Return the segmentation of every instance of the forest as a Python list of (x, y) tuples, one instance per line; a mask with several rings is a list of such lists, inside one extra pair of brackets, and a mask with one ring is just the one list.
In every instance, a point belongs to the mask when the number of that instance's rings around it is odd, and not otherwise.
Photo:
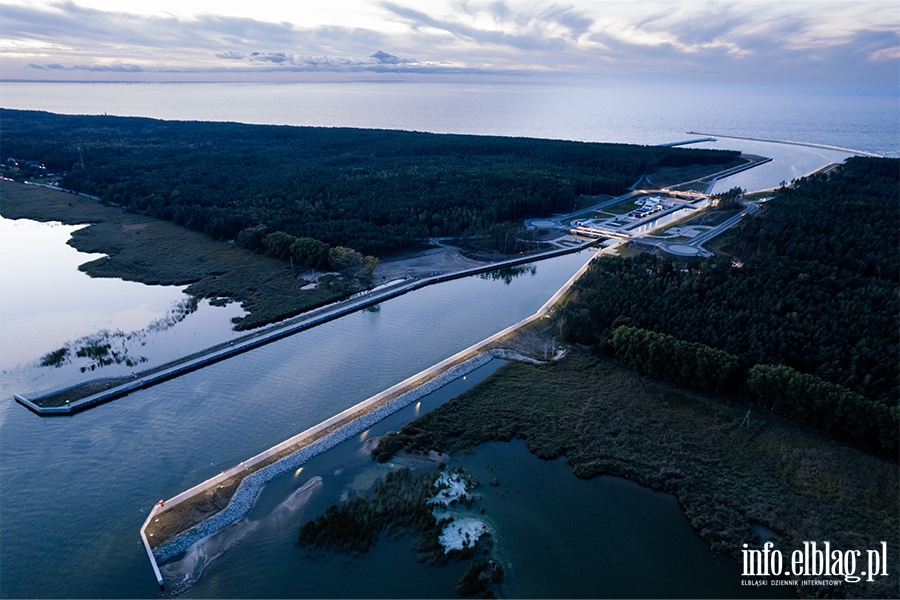
[(235, 240), (242, 231), (255, 228), (353, 249), (364, 255), (383, 256), (416, 248), (429, 237), (480, 236), (503, 224), (572, 210), (576, 195), (621, 194), (641, 176), (660, 167), (727, 164), (740, 156), (738, 152), (515, 138), (377, 130), (251, 125), (233, 123), (187, 122), (104, 116), (75, 116), (2, 109), (0, 137), (4, 165), (19, 161), (18, 179), (51, 173), (63, 174), (59, 186), (92, 195), (132, 211), (175, 222), (218, 239)]
[[(898, 343), (900, 239), (900, 159), (850, 158), (843, 167), (778, 190), (758, 217), (748, 219), (721, 242), (719, 256), (684, 261), (644, 254), (629, 258), (614, 257), (597, 260), (579, 281), (562, 313), (568, 340), (592, 344), (659, 378), (713, 390), (745, 384), (745, 393), (784, 414), (836, 431), (831, 415), (860, 415), (857, 431), (838, 435), (846, 439), (869, 439), (874, 447), (896, 447), (898, 384)], [(655, 343), (652, 333), (670, 335), (672, 340)], [(705, 345), (722, 353), (700, 352), (692, 344)], [(666, 364), (671, 361), (686, 368), (684, 375)]]

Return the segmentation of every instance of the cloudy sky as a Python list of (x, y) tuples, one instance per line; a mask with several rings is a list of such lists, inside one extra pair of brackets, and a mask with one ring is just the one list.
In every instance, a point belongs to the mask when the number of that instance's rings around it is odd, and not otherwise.
[(0, 79), (161, 81), (244, 80), (309, 81), (335, 79), (554, 77), (587, 81), (620, 77), (670, 79), (707, 83), (899, 86), (900, 78), (900, 9), (896, 0), (823, 2), (807, 0), (665, 1), (590, 1), (556, 2), (407, 0), (322, 0), (282, 1), (128, 0), (26, 1), (0, 2)]

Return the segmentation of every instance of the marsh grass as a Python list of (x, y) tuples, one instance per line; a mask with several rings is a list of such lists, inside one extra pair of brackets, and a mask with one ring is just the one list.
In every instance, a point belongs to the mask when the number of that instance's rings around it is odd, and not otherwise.
[[(483, 442), (523, 438), (532, 452), (545, 460), (565, 455), (576, 476), (584, 478), (613, 473), (675, 495), (693, 526), (714, 549), (739, 557), (742, 544), (758, 545), (750, 523), (758, 523), (779, 533), (778, 546), (784, 553), (802, 547), (803, 541), (827, 540), (840, 549), (873, 549), (886, 540), (890, 556), (897, 556), (900, 549), (897, 465), (833, 442), (777, 416), (753, 408), (749, 427), (740, 427), (748, 405), (650, 380), (611, 361), (574, 349), (558, 363), (539, 366), (510, 362), (476, 387), (386, 437), (381, 442), (388, 447), (419, 451), (464, 452)], [(874, 582), (843, 587), (843, 593), (874, 597), (894, 597), (898, 589), (897, 571)], [(377, 448), (372, 457), (386, 458)]]
[(68, 224), (92, 224), (75, 232), (69, 244), (81, 252), (107, 254), (78, 267), (92, 277), (112, 277), (154, 285), (187, 285), (186, 293), (198, 298), (208, 298), (221, 303), (221, 298), (229, 298), (240, 303), (249, 314), (235, 321), (235, 329), (246, 330), (287, 318), (325, 304), (358, 290), (358, 286), (321, 286), (312, 290), (300, 290), (310, 282), (298, 277), (298, 272), (282, 261), (246, 250), (165, 221), (132, 213), (75, 194), (0, 180), (0, 193), (3, 199), (0, 214), (9, 219), (27, 218), (40, 221), (58, 221)]

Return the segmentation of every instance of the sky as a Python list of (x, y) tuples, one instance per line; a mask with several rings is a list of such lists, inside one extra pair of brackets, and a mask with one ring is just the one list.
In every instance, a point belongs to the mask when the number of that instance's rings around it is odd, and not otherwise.
[(426, 79), (466, 78), (480, 80), (534, 78), (594, 81), (623, 78), (709, 84), (717, 82), (759, 85), (900, 86), (900, 1), (891, 0), (829, 2), (812, 0), (658, 1), (577, 0), (572, 2), (429, 0), (311, 0), (285, 1), (129, 0), (28, 1), (0, 2), (0, 80), (197, 81), (294, 81)]

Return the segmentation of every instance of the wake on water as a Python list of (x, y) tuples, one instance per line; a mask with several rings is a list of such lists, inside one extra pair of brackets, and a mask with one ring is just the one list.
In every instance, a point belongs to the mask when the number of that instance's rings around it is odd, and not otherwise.
[(308, 501), (312, 495), (323, 485), (321, 477), (315, 476), (294, 492), (268, 515), (262, 519), (256, 521), (242, 520), (202, 539), (190, 547), (181, 558), (162, 565), (160, 571), (166, 584), (167, 596), (174, 597), (186, 591), (200, 579), (208, 566), (247, 536), (261, 527), (278, 524), (296, 514)]

